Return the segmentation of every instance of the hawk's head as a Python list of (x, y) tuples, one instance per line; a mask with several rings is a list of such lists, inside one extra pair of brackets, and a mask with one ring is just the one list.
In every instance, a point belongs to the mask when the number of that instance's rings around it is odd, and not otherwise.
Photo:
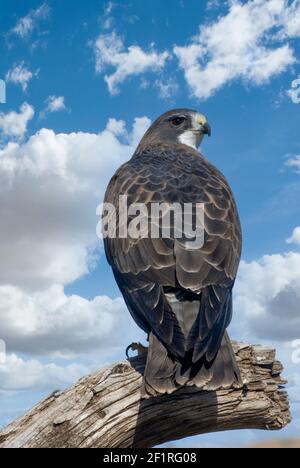
[(184, 109), (175, 109), (164, 114), (156, 120), (145, 135), (148, 141), (156, 140), (166, 142), (176, 142), (190, 146), (197, 149), (201, 143), (205, 135), (211, 136), (211, 128), (206, 117), (202, 114), (194, 110)]

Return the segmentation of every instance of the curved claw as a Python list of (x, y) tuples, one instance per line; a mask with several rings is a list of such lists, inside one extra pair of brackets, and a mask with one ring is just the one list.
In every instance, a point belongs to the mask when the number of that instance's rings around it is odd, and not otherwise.
[(145, 347), (140, 343), (133, 343), (129, 345), (126, 350), (126, 356), (128, 360), (130, 360), (129, 351), (137, 351), (139, 356), (146, 353), (147, 352), (147, 348)]
[(131, 349), (133, 352), (133, 344), (129, 345), (126, 349), (126, 356), (128, 360), (130, 359), (129, 352)]

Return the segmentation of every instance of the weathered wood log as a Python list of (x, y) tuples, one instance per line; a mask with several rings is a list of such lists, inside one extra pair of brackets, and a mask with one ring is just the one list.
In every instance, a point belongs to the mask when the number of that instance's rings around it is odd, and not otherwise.
[(275, 360), (275, 350), (263, 347), (234, 343), (234, 348), (245, 384), (243, 388), (214, 392), (205, 392), (193, 387), (185, 387), (173, 394), (145, 400), (140, 399), (141, 377), (145, 363), (145, 355), (103, 369), (83, 379), (70, 389), (50, 396), (24, 416), (0, 432), (0, 448), (127, 448), (150, 447), (198, 434), (237, 429), (255, 429), (278, 430), (286, 426), (291, 420), (287, 393), (282, 389), (286, 383), (281, 376), (283, 368), (280, 362)]

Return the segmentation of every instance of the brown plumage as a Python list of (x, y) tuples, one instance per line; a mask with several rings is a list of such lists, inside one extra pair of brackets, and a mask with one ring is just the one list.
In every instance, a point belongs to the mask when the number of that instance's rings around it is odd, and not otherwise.
[[(226, 330), (232, 318), (232, 292), (241, 256), (241, 230), (238, 212), (231, 190), (224, 176), (195, 149), (181, 142), (188, 136), (195, 135), (196, 145), (210, 129), (203, 115), (184, 109), (179, 109), (165, 114), (157, 120), (146, 134), (131, 160), (122, 166), (113, 177), (108, 187), (105, 200), (117, 207), (120, 195), (128, 195), (128, 204), (157, 202), (176, 203), (204, 203), (205, 217), (205, 242), (201, 249), (194, 250), (182, 239), (131, 239), (104, 239), (107, 257), (129, 310), (136, 322), (149, 335), (149, 349), (144, 379), (145, 394), (150, 395), (173, 392), (182, 385), (195, 385), (201, 388), (211, 390), (230, 387), (239, 380), (239, 372)], [(195, 129), (195, 122), (200, 125)]]

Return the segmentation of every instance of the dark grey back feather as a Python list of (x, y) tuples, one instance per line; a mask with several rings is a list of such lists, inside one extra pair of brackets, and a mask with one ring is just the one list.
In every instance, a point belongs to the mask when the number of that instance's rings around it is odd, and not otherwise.
[[(145, 140), (131, 160), (120, 168), (110, 183), (104, 200), (117, 206), (119, 195), (127, 195), (129, 204), (142, 202), (149, 205), (153, 202), (178, 203), (203, 203), (205, 212), (205, 242), (203, 248), (198, 250), (191, 250), (185, 242), (174, 238), (168, 239), (105, 239), (105, 248), (108, 260), (112, 267), (118, 284), (133, 317), (141, 328), (161, 343), (170, 359), (178, 360), (183, 366), (188, 359), (190, 367), (202, 360), (203, 372), (207, 381), (212, 377), (208, 364), (217, 359), (227, 365), (230, 360), (224, 349), (219, 357), (218, 352), (222, 347), (223, 338), (232, 316), (232, 290), (240, 261), (242, 240), (240, 221), (235, 201), (229, 186), (223, 175), (204, 158), (191, 148), (176, 143), (172, 144), (153, 140), (147, 145)], [(232, 380), (227, 375), (230, 371), (225, 369), (220, 379)]]

